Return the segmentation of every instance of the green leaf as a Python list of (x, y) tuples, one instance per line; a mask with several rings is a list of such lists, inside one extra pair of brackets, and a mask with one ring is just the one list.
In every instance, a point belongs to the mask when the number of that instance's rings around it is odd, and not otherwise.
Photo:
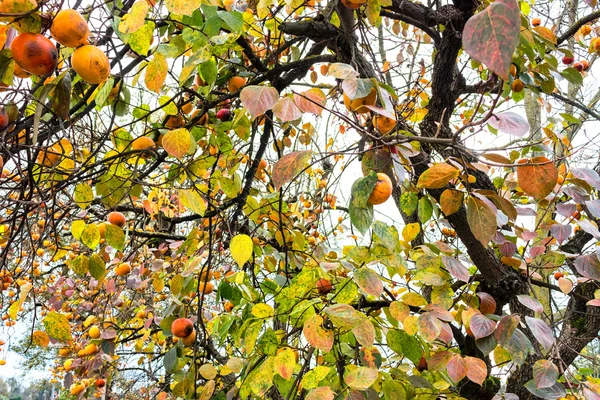
[(270, 318), (274, 316), (274, 309), (270, 305), (263, 303), (253, 305), (251, 313), (257, 318)]
[(418, 206), (418, 215), (419, 221), (423, 224), (425, 224), (431, 217), (433, 213), (433, 207), (430, 201), (427, 197), (421, 197), (423, 198), (419, 199)]
[(87, 274), (89, 270), (89, 260), (87, 256), (83, 255), (79, 255), (74, 259), (69, 262), (69, 267), (77, 274), (81, 276), (83, 276)]
[(203, 46), (202, 48), (193, 53), (191, 57), (188, 58), (183, 67), (180, 74), (179, 78), (179, 82), (180, 86), (184, 85), (190, 76), (197, 70), (197, 66), (211, 59), (211, 54), (209, 46)]
[(50, 336), (55, 339), (63, 342), (67, 341), (72, 340), (71, 329), (67, 317), (64, 315), (54, 311), (51, 311), (44, 317), (43, 322), (46, 332)]
[(236, 33), (241, 32), (244, 22), (243, 16), (240, 12), (236, 11), (226, 11), (218, 10), (217, 14), (227, 25), (231, 30), (231, 31)]
[(122, 229), (115, 225), (110, 224), (106, 224), (105, 239), (107, 244), (115, 249), (120, 250), (118, 251), (123, 251), (125, 246), (125, 235)]
[(163, 358), (163, 364), (166, 373), (171, 373), (174, 369), (177, 363), (178, 358), (177, 355), (177, 348), (178, 347), (174, 346), (167, 352)]
[(191, 189), (187, 189), (185, 190), (179, 190), (178, 192), (181, 203), (186, 208), (202, 217), (205, 212), (207, 207), (207, 203), (203, 196), (198, 193), (198, 191)]
[(327, 366), (318, 366), (306, 373), (302, 379), (302, 387), (307, 390), (312, 389), (317, 387), (321, 381), (327, 377), (331, 370), (331, 368)]
[[(56, 115), (65, 120), (69, 119), (70, 115), (71, 83), (71, 75), (68, 73), (63, 73), (57, 81), (56, 81), (52, 96), (52, 109)], [(96, 104), (100, 105), (97, 94), (96, 99)]]
[(244, 234), (240, 234), (231, 239), (230, 246), (231, 255), (241, 269), (246, 262), (247, 262), (251, 259), (253, 251), (253, 242), (250, 236)]
[(89, 259), (89, 272), (96, 280), (101, 281), (106, 273), (105, 263), (103, 259), (97, 254), (93, 254)]

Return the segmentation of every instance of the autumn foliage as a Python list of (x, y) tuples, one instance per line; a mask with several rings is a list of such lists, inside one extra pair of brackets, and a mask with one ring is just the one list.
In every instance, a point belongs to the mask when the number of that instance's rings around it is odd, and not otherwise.
[(600, 240), (600, 168), (598, 164), (597, 57), (600, 52), (600, 28), (594, 2), (457, 1), (447, 2), (356, 0), (327, 1), (137, 0), (127, 2), (0, 0), (0, 317), (0, 372), (44, 369), (59, 399), (469, 399), (599, 399), (600, 261), (595, 244)]

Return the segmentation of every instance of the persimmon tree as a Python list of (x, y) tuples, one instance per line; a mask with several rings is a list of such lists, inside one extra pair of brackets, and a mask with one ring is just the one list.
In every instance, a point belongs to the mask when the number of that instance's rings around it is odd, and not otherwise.
[[(600, 332), (600, 262), (596, 247), (600, 214), (596, 104), (599, 97), (592, 69), (600, 44), (595, 2), (465, 1), (423, 3), (407, 0), (308, 1), (152, 0), (69, 2), (0, 0), (0, 79), (2, 83), (0, 209), (2, 344), (36, 360), (46, 360), (65, 397), (143, 398), (404, 399), (463, 398), (467, 399), (600, 398), (600, 381), (593, 376), (599, 360), (585, 350)], [(398, 219), (384, 218), (397, 208)]]

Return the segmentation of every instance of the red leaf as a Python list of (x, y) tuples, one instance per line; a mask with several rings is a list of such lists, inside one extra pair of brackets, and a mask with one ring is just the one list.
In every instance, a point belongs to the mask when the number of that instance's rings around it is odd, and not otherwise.
[(496, 129), (502, 132), (514, 135), (520, 137), (524, 136), (528, 132), (530, 128), (528, 121), (520, 115), (513, 112), (506, 112), (499, 114), (494, 114), (488, 121), (489, 124)]
[(600, 307), (600, 297), (599, 299), (595, 299), (591, 300), (586, 303), (587, 306), (596, 306)]
[(481, 242), (485, 247), (493, 237), (496, 231), (497, 224), (496, 219), (496, 212), (491, 207), (481, 200), (470, 196), (467, 201), (467, 221), (475, 238)]
[(493, 72), (506, 81), (509, 77), (509, 72), (512, 56), (518, 44), (521, 24), (519, 4), (514, 0), (497, 0), (481, 12), (470, 18), (465, 25), (463, 32), (463, 48), (473, 58), (483, 63)]
[(467, 363), (459, 354), (455, 354), (448, 363), (447, 367), (447, 371), (449, 376), (453, 382), (457, 383), (463, 379), (467, 374)]
[(287, 154), (276, 162), (273, 167), (273, 174), (272, 178), (276, 191), (280, 189), (282, 185), (291, 181), (297, 176), (307, 167), (311, 157), (312, 153), (309, 149), (308, 151), (299, 151)]
[(572, 230), (572, 226), (570, 225), (565, 225), (557, 223), (553, 225), (552, 225), (550, 229), (550, 232), (555, 239), (557, 240), (558, 244), (562, 244), (564, 241), (570, 237)]
[(518, 184), (524, 192), (537, 200), (541, 200), (551, 193), (555, 186), (558, 180), (558, 171), (553, 162), (544, 156), (541, 156), (530, 159), (523, 159), (518, 162), (520, 165), (516, 167), (517, 177)]
[(487, 367), (484, 361), (480, 359), (473, 357), (466, 357), (465, 359), (467, 366), (467, 375), (468, 379), (480, 385), (484, 382), (487, 376)]
[(267, 111), (273, 108), (279, 99), (279, 93), (274, 87), (251, 85), (243, 88), (240, 94), (240, 99), (243, 105), (249, 110), (253, 117), (257, 117), (264, 114)]
[(496, 323), (488, 318), (481, 314), (476, 314), (471, 318), (469, 326), (472, 332), (475, 339), (478, 339), (486, 337), (492, 334), (496, 327)]
[(478, 292), (477, 295), (480, 301), (480, 303), (479, 310), (484, 314), (491, 314), (495, 313), (496, 307), (497, 307), (495, 299), (490, 295), (488, 293), (482, 292)]
[(595, 253), (582, 255), (577, 257), (574, 264), (578, 272), (585, 277), (596, 280), (600, 280), (600, 261)]
[(550, 387), (555, 384), (558, 378), (558, 369), (552, 362), (548, 360), (543, 359), (536, 362), (533, 367), (533, 376), (537, 389)]

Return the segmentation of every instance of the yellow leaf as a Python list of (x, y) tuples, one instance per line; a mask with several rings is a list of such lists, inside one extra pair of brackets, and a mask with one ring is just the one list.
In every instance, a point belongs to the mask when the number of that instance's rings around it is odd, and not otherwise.
[(407, 316), (403, 322), (403, 327), (406, 333), (410, 334), (408, 335), (413, 335), (417, 333), (418, 331), (418, 327), (417, 323), (418, 321), (418, 317), (416, 316)]
[(274, 361), (275, 372), (279, 374), (283, 379), (287, 380), (291, 379), (296, 363), (295, 355), (292, 349), (287, 348), (277, 354)]
[(32, 335), (32, 339), (33, 343), (42, 348), (46, 348), (49, 344), (49, 339), (48, 335), (44, 332), (39, 330), (35, 330)]
[(86, 328), (93, 324), (96, 320), (96, 316), (95, 315), (91, 315), (87, 317), (83, 324), (85, 328)]
[(269, 318), (273, 316), (274, 314), (274, 309), (270, 306), (267, 304), (261, 303), (253, 306), (252, 311), (252, 315), (258, 318)]
[(414, 239), (419, 233), (420, 231), (420, 227), (419, 223), (412, 223), (408, 224), (404, 227), (402, 232), (402, 236), (405, 241), (410, 241)]
[(552, 43), (556, 45), (557, 41), (555, 34), (548, 28), (544, 26), (538, 26), (533, 28), (533, 32), (534, 31), (540, 36)]
[(200, 367), (198, 371), (202, 376), (204, 378), (208, 380), (213, 379), (216, 377), (218, 372), (216, 368), (211, 364), (205, 364)]
[(232, 257), (236, 262), (240, 268), (252, 257), (253, 249), (253, 244), (252, 240), (249, 236), (244, 234), (241, 234), (236, 236), (231, 240), (230, 245), (230, 249)]
[(172, 130), (165, 134), (162, 140), (162, 145), (165, 150), (170, 155), (180, 159), (187, 154), (188, 150), (192, 147), (193, 142), (192, 137), (188, 130), (184, 128)]
[(411, 306), (419, 307), (424, 306), (428, 304), (427, 300), (420, 295), (414, 292), (410, 292), (401, 297), (401, 301), (405, 304)]
[(169, 11), (174, 14), (182, 15), (191, 16), (194, 10), (198, 9), (203, 2), (200, 0), (166, 0), (165, 5), (168, 10)]

